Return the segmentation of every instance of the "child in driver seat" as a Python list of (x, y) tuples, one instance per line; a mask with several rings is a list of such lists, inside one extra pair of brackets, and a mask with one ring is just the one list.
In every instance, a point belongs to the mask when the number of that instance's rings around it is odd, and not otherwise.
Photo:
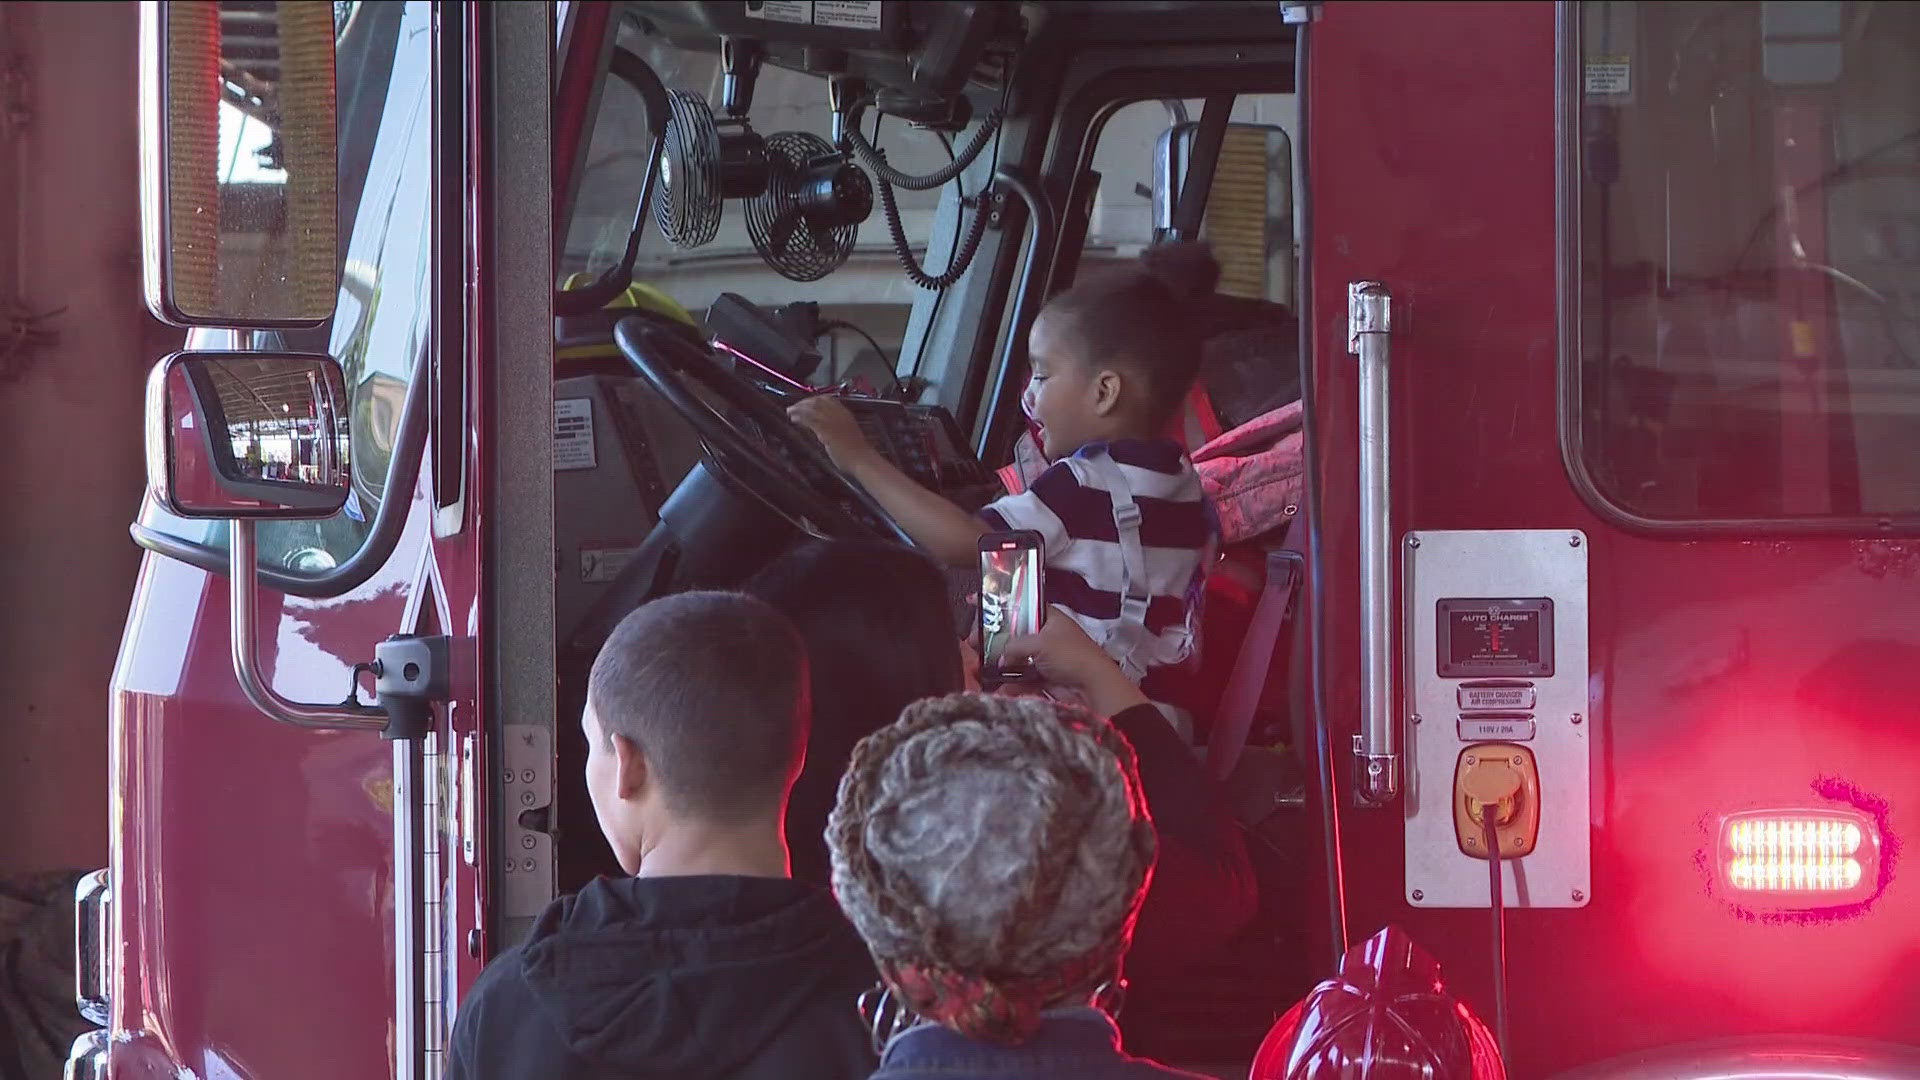
[(1165, 435), (1197, 376), (1202, 347), (1180, 298), (1184, 291), (1158, 273), (1218, 274), (1211, 256), (1196, 244), (1183, 257), (1096, 271), (1048, 303), (1028, 335), (1031, 376), (1021, 402), (1051, 463), (1025, 491), (1000, 498), (974, 517), (909, 478), (866, 442), (850, 412), (833, 397), (811, 397), (790, 407), (790, 418), (816, 435), (836, 464), (867, 490), (909, 535), (939, 560), (959, 567), (975, 564), (978, 537), (989, 531), (1029, 529), (1045, 540), (1046, 599), (1076, 621), (1137, 682), (1154, 667), (1179, 663), (1193, 652), (1199, 593), (1219, 534), (1196, 469), (1179, 444)]

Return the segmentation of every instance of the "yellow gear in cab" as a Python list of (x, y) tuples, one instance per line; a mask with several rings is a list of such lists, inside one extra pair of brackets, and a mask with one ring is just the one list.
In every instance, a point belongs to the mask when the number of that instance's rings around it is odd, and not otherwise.
[[(700, 331), (700, 323), (685, 307), (661, 290), (648, 284), (635, 282), (602, 309), (616, 317), (625, 311), (643, 309), (685, 324), (696, 331)], [(608, 321), (606, 336), (601, 339), (556, 347), (555, 360), (588, 359), (619, 356), (618, 352), (611, 339), (611, 321)], [(563, 283), (563, 290), (581, 287), (591, 282), (592, 276), (577, 272)]]

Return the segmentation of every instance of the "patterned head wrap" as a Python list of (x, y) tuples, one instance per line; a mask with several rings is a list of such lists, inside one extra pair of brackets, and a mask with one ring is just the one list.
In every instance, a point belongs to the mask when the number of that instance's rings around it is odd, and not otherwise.
[(885, 980), (918, 1016), (987, 1042), (1015, 1043), (1032, 1034), (1044, 1009), (1088, 996), (1116, 976), (1152, 871), (1156, 838), (1141, 792), (1133, 749), (1110, 724), (1081, 710), (1040, 699), (961, 694), (911, 704), (896, 723), (865, 738), (854, 752), (828, 827), (835, 895), (868, 945)]

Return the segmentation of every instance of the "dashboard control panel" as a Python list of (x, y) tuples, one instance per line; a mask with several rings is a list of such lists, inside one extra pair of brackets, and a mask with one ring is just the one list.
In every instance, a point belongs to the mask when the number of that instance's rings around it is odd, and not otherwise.
[(844, 402), (854, 415), (866, 437), (891, 463), (925, 486), (941, 492), (995, 481), (993, 476), (969, 450), (954, 418), (943, 407), (900, 403), (880, 399), (846, 398)]

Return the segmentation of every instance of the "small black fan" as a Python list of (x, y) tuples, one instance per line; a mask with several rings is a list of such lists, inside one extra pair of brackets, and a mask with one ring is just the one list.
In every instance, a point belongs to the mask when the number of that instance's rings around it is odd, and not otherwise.
[(851, 252), (860, 225), (873, 211), (874, 188), (866, 173), (821, 138), (808, 132), (780, 132), (765, 138), (768, 169), (765, 191), (747, 200), (745, 208), (748, 230), (754, 247), (769, 266), (788, 279), (805, 282), (821, 279), (845, 263)]
[(768, 173), (767, 153), (762, 138), (751, 130), (744, 118), (715, 119), (707, 102), (697, 94), (674, 90), (669, 95), (669, 119), (659, 169), (655, 199), (656, 220), (663, 235), (678, 248), (693, 248), (711, 242), (717, 234), (725, 200), (755, 197), (765, 190)]

